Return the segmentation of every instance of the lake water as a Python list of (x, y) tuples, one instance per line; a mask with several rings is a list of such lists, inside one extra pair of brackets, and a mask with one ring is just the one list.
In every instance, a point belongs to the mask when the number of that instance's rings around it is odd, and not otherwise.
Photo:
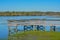
[[(56, 19), (60, 20), (60, 17), (54, 16), (0, 16), (0, 38), (8, 38), (8, 24), (7, 20), (14, 20), (27, 19), (55, 19), (56, 21)], [(50, 29), (48, 25), (46, 28), (46, 31), (50, 31), (48, 30)], [(60, 31), (60, 28), (58, 27), (57, 26), (58, 29), (56, 30)]]

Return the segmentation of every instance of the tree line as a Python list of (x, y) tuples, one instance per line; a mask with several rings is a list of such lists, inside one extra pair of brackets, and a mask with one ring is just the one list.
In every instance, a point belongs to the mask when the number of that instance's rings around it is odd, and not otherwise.
[(60, 16), (60, 12), (0, 12), (0, 16)]

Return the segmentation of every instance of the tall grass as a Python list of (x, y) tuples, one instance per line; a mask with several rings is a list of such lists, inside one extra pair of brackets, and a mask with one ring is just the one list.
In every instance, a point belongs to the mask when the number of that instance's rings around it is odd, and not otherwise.
[(18, 39), (15, 40), (60, 40), (60, 32), (47, 32), (35, 31), (25, 31), (27, 32), (23, 32), (12, 35)]

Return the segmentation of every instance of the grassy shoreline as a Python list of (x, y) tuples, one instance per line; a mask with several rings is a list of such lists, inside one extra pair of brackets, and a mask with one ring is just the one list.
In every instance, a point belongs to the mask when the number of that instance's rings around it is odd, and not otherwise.
[(15, 40), (60, 40), (60, 32), (47, 32), (35, 31), (28, 31), (20, 33), (19, 33), (12, 35), (18, 39)]

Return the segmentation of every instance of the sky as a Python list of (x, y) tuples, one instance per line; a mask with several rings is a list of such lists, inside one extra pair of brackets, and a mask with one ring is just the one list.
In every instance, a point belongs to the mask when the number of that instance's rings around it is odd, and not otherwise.
[(0, 0), (0, 11), (49, 11), (60, 12), (60, 0)]

